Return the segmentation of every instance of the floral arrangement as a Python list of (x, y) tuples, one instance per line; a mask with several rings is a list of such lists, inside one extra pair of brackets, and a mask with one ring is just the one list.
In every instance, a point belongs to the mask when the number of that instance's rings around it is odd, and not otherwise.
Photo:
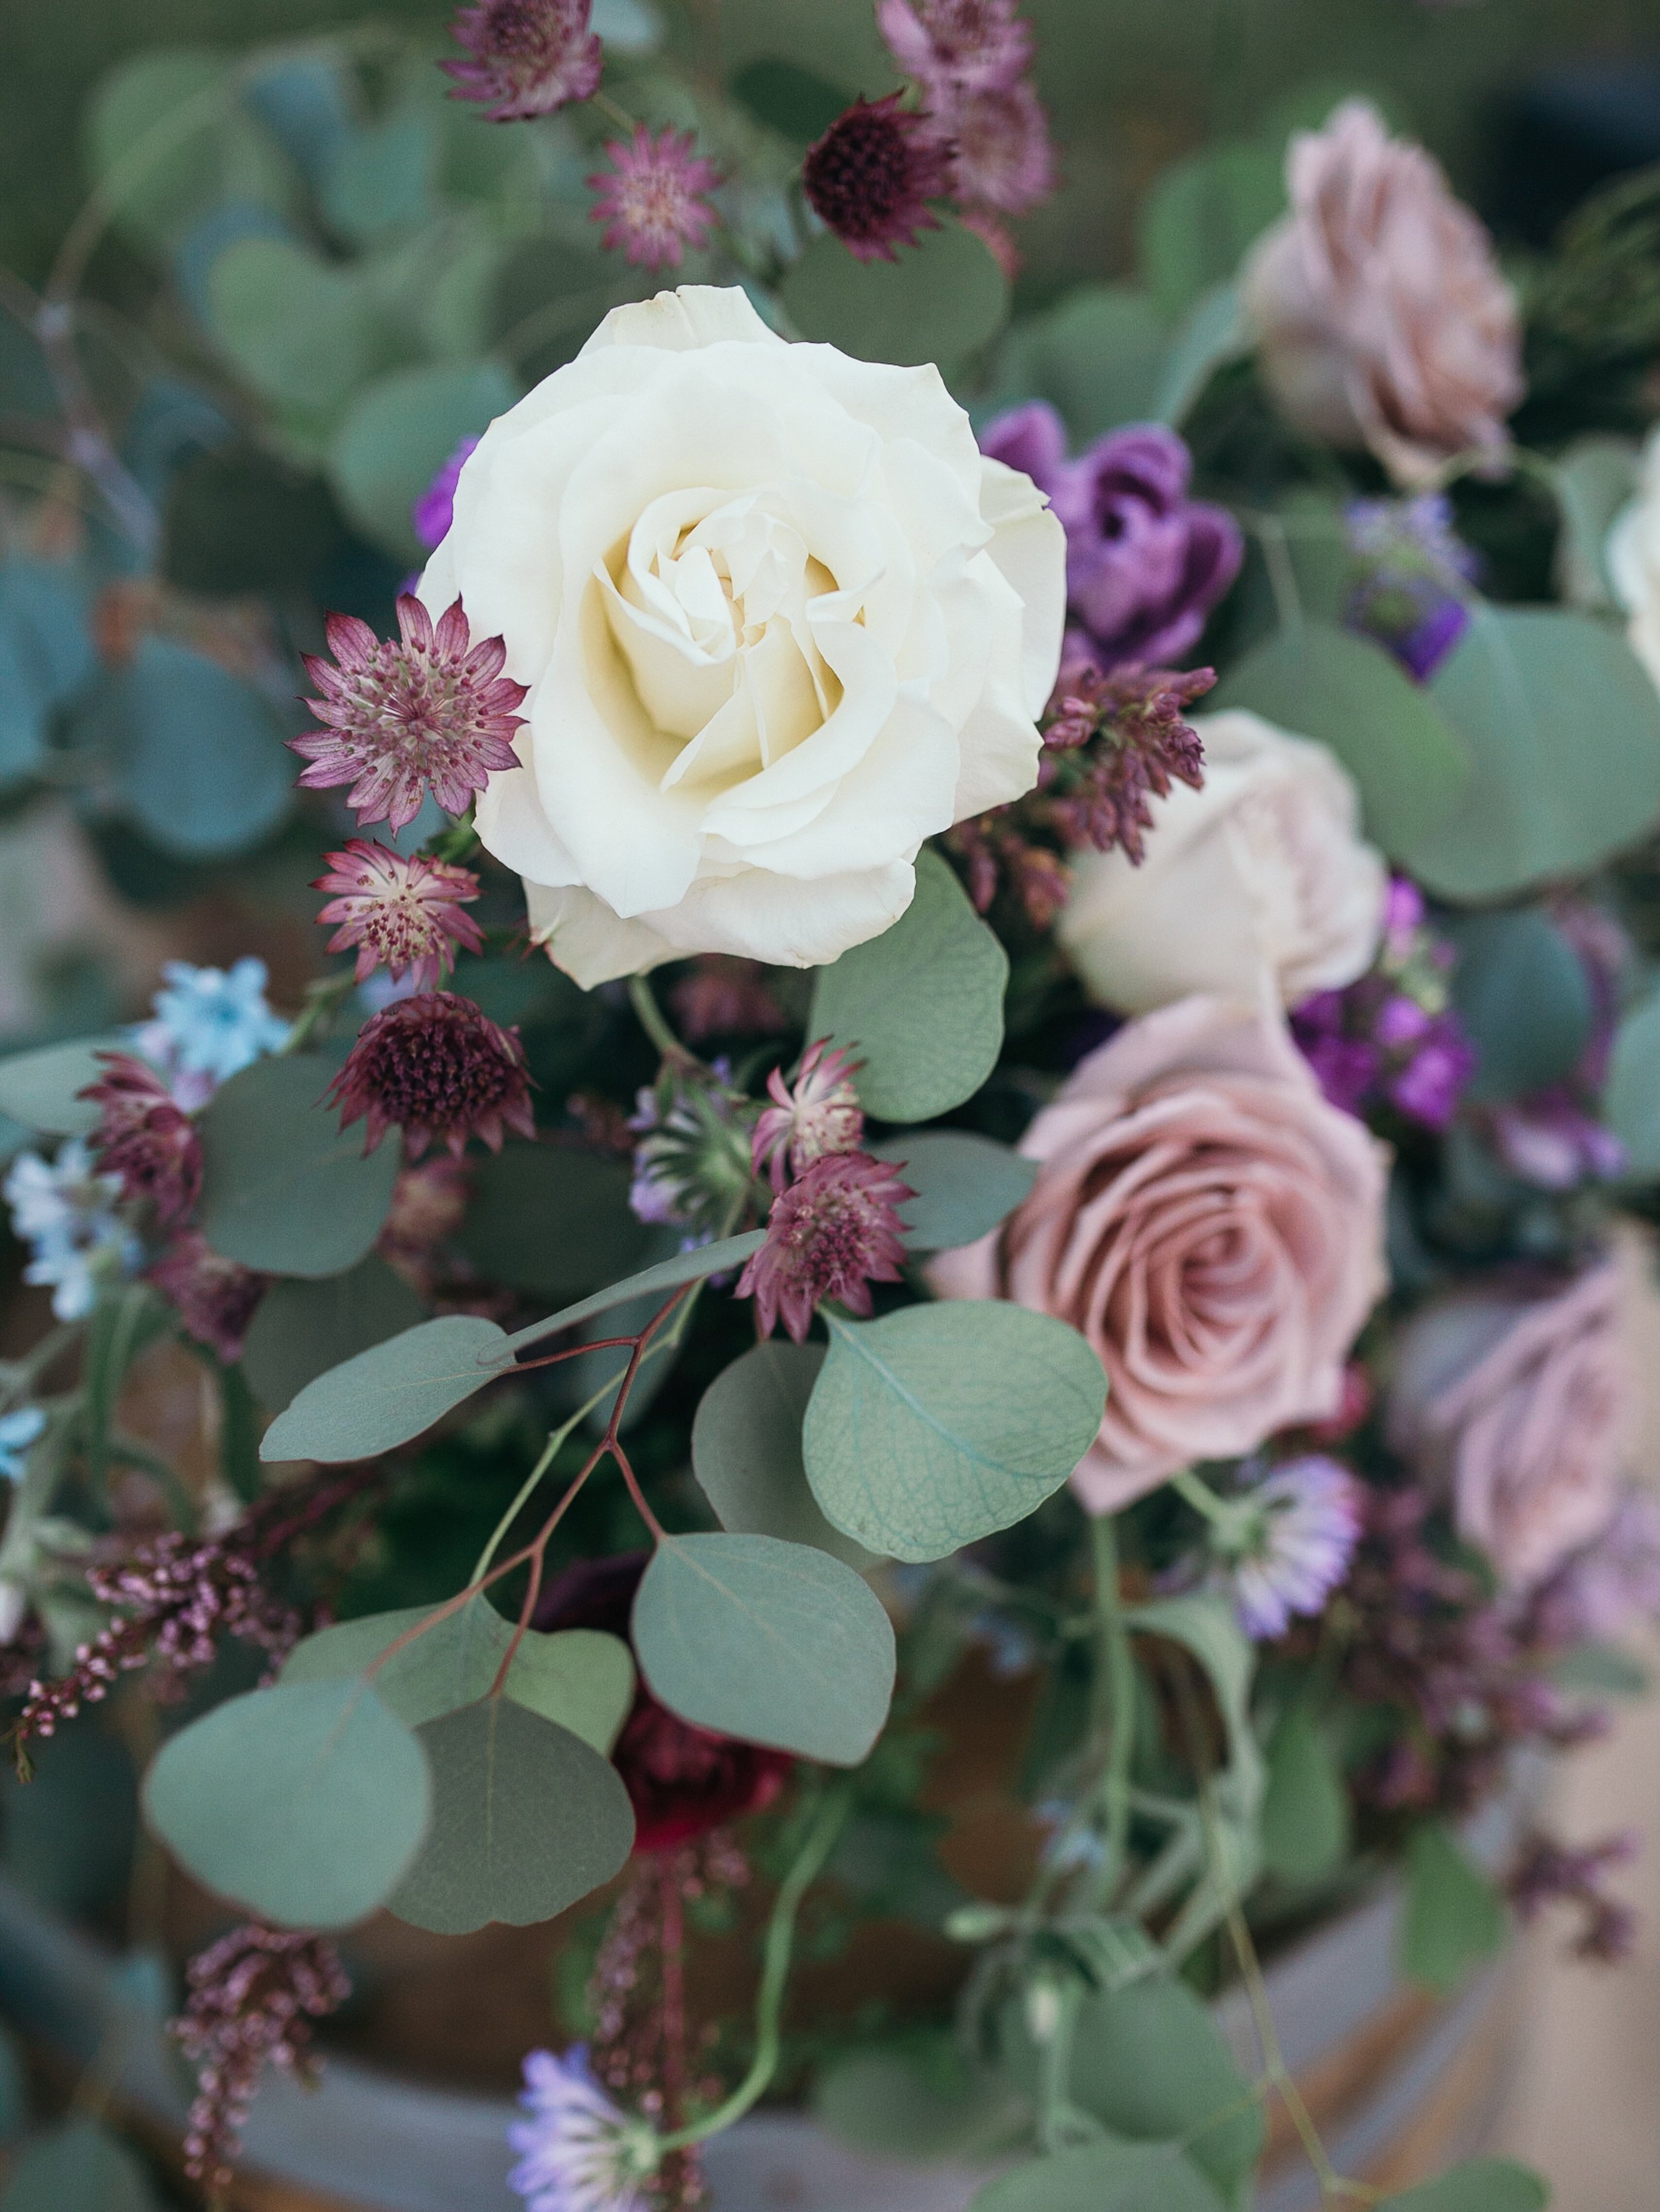
[[(170, 963), (148, 1020), (67, 1024), (0, 1062), (12, 1231), (52, 1322), (0, 1369), (0, 1631), (17, 1771), (106, 1704), (144, 1713), (143, 1820), (179, 1869), (240, 1917), (192, 1963), (177, 2037), (200, 2075), (188, 2171), (222, 2190), (263, 2067), (308, 2072), (313, 2026), (350, 2002), (353, 1929), (378, 1911), (440, 1936), (573, 1915), (591, 1934), (568, 2017), (526, 2060), (512, 2185), (537, 2212), (636, 2212), (706, 2202), (699, 2148), (765, 2099), (855, 2078), (988, 2166), (980, 2209), (1248, 2204), (1272, 2100), (1285, 2102), (1330, 2205), (1377, 2197), (1333, 2168), (1269, 2033), (1254, 2080), (1228, 2056), (1203, 1998), (1385, 1875), (1407, 1886), (1405, 1972), (1444, 1990), (1547, 1902), (1567, 1906), (1586, 1957), (1619, 1957), (1631, 1929), (1599, 1882), (1622, 1850), (1529, 1836), (1512, 1864), (1478, 1864), (1463, 1830), (1528, 1747), (1566, 1748), (1637, 1679), (1620, 1638), (1660, 1605), (1660, 1511), (1645, 1486), (1626, 1322), (1660, 1184), (1660, 456), (1652, 174), (1592, 201), (1550, 255), (1510, 271), (1428, 154), (1351, 99), (1275, 145), (1207, 149), (1154, 185), (1140, 281), (1025, 303), (1019, 225), (1060, 179), (1016, 0), (876, 0), (866, 83), (770, 60), (721, 77), (704, 10), (476, 0), (443, 61), (381, 29), (240, 58), (147, 54), (103, 88), (91, 125), (98, 192), (43, 297), (5, 296), (38, 386), (45, 475), (3, 495), (1, 769), (20, 807), (58, 791), (125, 896), (252, 872), (326, 933), (281, 988), (263, 958)], [(958, 1892), (931, 1861), (929, 1699), (982, 1666), (1040, 1685), (1030, 1740), (1006, 1762), (1029, 1844), (1023, 1902)], [(786, 2020), (792, 1963), (830, 1895), (843, 1924), (908, 1913), (959, 1949), (954, 2011), (813, 2039)], [(179, 361), (135, 388), (102, 359), (81, 276), (109, 224), (166, 268), (154, 328)], [(751, 1899), (762, 1935), (751, 2016), (699, 2025), (697, 1941)], [(133, 1426), (131, 1380), (170, 1347), (200, 1372), (206, 1468)], [(1481, 2160), (1389, 2203), (1522, 2212), (1545, 2197), (1521, 2168)]]

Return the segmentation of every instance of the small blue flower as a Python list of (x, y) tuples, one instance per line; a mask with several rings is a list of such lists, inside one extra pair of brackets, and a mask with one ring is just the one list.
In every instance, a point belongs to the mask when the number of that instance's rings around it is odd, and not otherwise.
[(524, 2062), (525, 2087), (519, 2101), (531, 2117), (508, 2126), (509, 2143), (521, 2156), (508, 2177), (508, 2186), (526, 2200), (529, 2212), (649, 2212), (649, 2201), (641, 2185), (651, 2171), (650, 2130), (623, 2112), (593, 2077), (585, 2046), (575, 2046), (562, 2058), (542, 2050), (528, 2054)]
[(21, 1480), (27, 1450), (39, 1438), (46, 1426), (46, 1414), (37, 1407), (24, 1407), (0, 1417), (0, 1479), (13, 1482)]
[(51, 1164), (33, 1152), (18, 1154), (0, 1188), (11, 1209), (14, 1232), (32, 1248), (32, 1257), (23, 1273), (26, 1283), (53, 1287), (53, 1313), (62, 1322), (83, 1319), (95, 1303), (100, 1282), (113, 1272), (128, 1273), (137, 1264), (140, 1250), (137, 1237), (114, 1209), (122, 1188), (119, 1176), (97, 1174), (86, 1140), (77, 1138), (65, 1141)]
[(166, 988), (155, 994), (153, 1004), (155, 1018), (137, 1031), (137, 1047), (162, 1070), (206, 1079), (210, 1086), (228, 1079), (265, 1053), (277, 1051), (286, 1041), (290, 1025), (272, 1012), (265, 998), (269, 973), (263, 960), (249, 956), (238, 960), (228, 971), (173, 961), (163, 967)]

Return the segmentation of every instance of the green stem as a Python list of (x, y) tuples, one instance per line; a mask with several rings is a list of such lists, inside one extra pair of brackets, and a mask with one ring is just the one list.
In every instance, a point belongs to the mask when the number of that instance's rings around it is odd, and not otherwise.
[(1098, 1652), (1095, 1693), (1098, 1721), (1109, 1730), (1108, 1760), (1101, 1791), (1107, 1820), (1104, 1856), (1094, 1885), (1098, 1902), (1110, 1899), (1121, 1880), (1127, 1860), (1130, 1810), (1130, 1772), (1134, 1733), (1134, 1686), (1132, 1653), (1119, 1591), (1120, 1566), (1116, 1524), (1110, 1515), (1091, 1516), (1091, 1529), (1095, 1583), (1094, 1596), (1098, 1629)]
[(615, 1377), (605, 1381), (559, 1429), (550, 1431), (544, 1448), (484, 1547), (469, 1579), (469, 1587), (481, 1583), (506, 1535), (567, 1440), (580, 1424), (617, 1385)]
[(635, 975), (629, 981), (629, 999), (635, 1012), (647, 1034), (663, 1056), (684, 1060), (689, 1056), (684, 1047), (675, 1035), (659, 1007), (645, 975)]
[(1219, 1528), (1230, 1527), (1236, 1517), (1230, 1503), (1220, 1498), (1190, 1469), (1178, 1469), (1169, 1478), (1170, 1485), (1185, 1502), (1211, 1523)]
[(708, 2139), (727, 2130), (751, 2109), (771, 2083), (780, 2058), (782, 2007), (793, 1954), (797, 1916), (807, 1890), (821, 1871), (852, 1808), (851, 1783), (845, 1778), (829, 1789), (778, 1893), (768, 1928), (756, 2011), (757, 2049), (744, 2081), (715, 2110), (702, 2119), (657, 2139), (659, 2157)]
[(38, 1381), (57, 1358), (84, 1334), (86, 1322), (78, 1321), (63, 1323), (48, 1333), (31, 1351), (15, 1361), (0, 1361), (0, 1412), (4, 1410), (17, 1400), (32, 1394)]
[(303, 1049), (315, 1035), (326, 1033), (337, 1010), (354, 987), (354, 973), (349, 969), (307, 986), (305, 1002), (279, 1052), (279, 1056), (293, 1055)]

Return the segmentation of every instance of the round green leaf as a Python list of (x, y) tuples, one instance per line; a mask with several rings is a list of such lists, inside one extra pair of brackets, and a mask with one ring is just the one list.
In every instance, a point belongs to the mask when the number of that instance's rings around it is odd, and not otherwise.
[(826, 1522), (810, 1490), (802, 1456), (802, 1421), (824, 1357), (822, 1348), (769, 1340), (755, 1346), (723, 1370), (703, 1395), (695, 1419), (691, 1443), (694, 1473), (725, 1529), (731, 1533), (769, 1535), (792, 1543), (813, 1545), (858, 1568), (870, 1563), (870, 1553)]
[(1076, 447), (1128, 422), (1146, 421), (1153, 415), (1171, 338), (1170, 329), (1148, 295), (1132, 285), (1093, 283), (1078, 286), (1039, 314), (1021, 319), (1009, 332), (998, 355), (996, 386), (1010, 402), (1036, 398), (1049, 401), (1061, 414)]
[(1347, 1793), (1327, 1733), (1305, 1705), (1293, 1705), (1277, 1728), (1268, 1750), (1261, 1827), (1264, 1870), (1292, 1883), (1318, 1881), (1336, 1870), (1349, 1846), (1350, 1817)]
[(372, 1254), (343, 1274), (311, 1280), (290, 1277), (274, 1284), (260, 1304), (244, 1343), (243, 1368), (254, 1395), (269, 1411), (281, 1412), (307, 1383), (343, 1360), (417, 1325), (423, 1316), (422, 1304), (413, 1290), (381, 1260)]
[(1377, 2212), (1545, 2212), (1551, 2192), (1538, 2175), (1511, 2160), (1480, 2159), (1460, 2163), (1430, 2182), (1385, 2198), (1377, 2207)]
[(1413, 1830), (1407, 1846), (1407, 1899), (1402, 1933), (1402, 1962), (1408, 1978), (1439, 1992), (1450, 1991), (1473, 1966), (1495, 1953), (1503, 1942), (1508, 1919), (1501, 1897), (1443, 1822), (1425, 1820)]
[(576, 1735), (507, 1698), (487, 1698), (425, 1723), (418, 1732), (433, 1777), (433, 1818), (423, 1848), (390, 1899), (391, 1910), (416, 1926), (444, 1934), (465, 1933), (495, 1921), (521, 1926), (552, 1918), (617, 1874), (634, 1845), (635, 1821), (627, 1791), (609, 1762)]
[(989, 1139), (961, 1130), (895, 1131), (869, 1147), (876, 1155), (903, 1164), (903, 1178), (917, 1194), (901, 1208), (907, 1249), (925, 1251), (946, 1250), (973, 1243), (994, 1228), (1027, 1196), (1037, 1176), (1037, 1163)]
[(730, 88), (737, 99), (761, 124), (803, 147), (819, 137), (852, 102), (853, 96), (845, 86), (836, 84), (789, 60), (767, 55), (751, 62), (734, 74)]
[(569, 1300), (624, 1276), (638, 1267), (649, 1249), (651, 1231), (629, 1210), (629, 1171), (624, 1162), (573, 1147), (508, 1142), (498, 1155), (487, 1155), (474, 1170), (474, 1189), (460, 1240), (465, 1255), (487, 1279), (537, 1297)]
[(88, 149), (94, 174), (108, 192), (117, 222), (155, 247), (175, 246), (196, 219), (237, 203), (279, 212), (294, 205), (295, 179), (277, 144), (238, 101), (236, 88), (224, 57), (198, 50), (152, 51), (136, 55), (109, 73), (97, 89), (88, 119)]
[[(1627, 1171), (1635, 1178), (1660, 1178), (1660, 994), (1632, 1009), (1623, 1019), (1616, 1036), (1606, 1093), (1608, 1121), (1626, 1151)], [(4, 1103), (3, 1090), (0, 1088), (0, 1105)]]
[(1011, 2118), (1012, 2092), (967, 2065), (948, 2032), (926, 2042), (916, 2037), (891, 2049), (866, 2047), (849, 2050), (822, 2069), (814, 2082), (812, 2109), (815, 2122), (837, 2140), (866, 2156), (923, 2162), (954, 2158), (968, 2160), (994, 2154)]
[(514, 1334), (508, 1341), (516, 1350), (577, 1327), (595, 1317), (651, 1295), (663, 1292), (738, 1267), (765, 1242), (765, 1232), (758, 1230), (722, 1239), (672, 1255), (611, 1285)]
[(425, 1322), (337, 1365), (306, 1386), (267, 1430), (260, 1445), (264, 1461), (307, 1460), (336, 1463), (374, 1457), (413, 1438), (511, 1367), (509, 1340), (497, 1325), (481, 1316), (453, 1314)]
[(691, 1724), (839, 1765), (855, 1765), (867, 1755), (886, 1717), (895, 1674), (895, 1644), (889, 1618), (868, 1586), (848, 1566), (812, 1547), (751, 1534), (695, 1534), (661, 1540), (635, 1595), (632, 1638), (642, 1672), (658, 1699)]
[(1595, 1012), (1584, 965), (1564, 933), (1538, 908), (1471, 917), (1455, 933), (1459, 960), (1453, 979), (1453, 999), (1479, 1056), (1468, 1092), (1475, 1098), (1491, 1101), (1512, 1098), (1563, 1079), (1574, 1070), (1591, 1037)]
[(121, 1050), (127, 1041), (119, 1034), (112, 1033), (10, 1055), (0, 1060), (0, 1110), (27, 1127), (63, 1136), (88, 1135), (100, 1125), (99, 1105), (76, 1095), (105, 1073), (95, 1055), (101, 1050)]
[(331, 1069), (316, 1054), (295, 1054), (261, 1059), (222, 1085), (204, 1110), (200, 1121), (204, 1166), (200, 1218), (203, 1232), (213, 1249), (253, 1269), (315, 1279), (339, 1274), (366, 1256), (385, 1222), (400, 1163), (401, 1146), (392, 1138), (365, 1154), (361, 1123), (344, 1131), (338, 1125), (338, 1109), (323, 1103)]
[(1264, 143), (1251, 141), (1220, 144), (1162, 170), (1143, 204), (1139, 253), (1146, 280), (1162, 313), (1173, 323), (1212, 287), (1234, 276), (1247, 250), (1286, 206), (1280, 152)]
[(93, 675), (99, 665), (88, 628), (82, 597), (61, 564), (16, 559), (0, 566), (0, 788), (35, 774), (45, 757), (50, 712)]
[(858, 1081), (866, 1110), (885, 1120), (929, 1121), (970, 1097), (988, 1077), (1001, 1048), (1007, 960), (997, 939), (976, 915), (947, 863), (927, 847), (917, 856), (915, 895), (903, 915), (883, 935), (853, 948), (818, 974), (808, 1033), (855, 1048), (864, 1064)]
[(24, 2145), (13, 2166), (0, 2204), (5, 2212), (159, 2212), (160, 2201), (133, 2151), (91, 2118), (74, 2118), (56, 2124)]
[(146, 1778), (143, 1800), (149, 1825), (189, 1872), (206, 1887), (281, 1924), (326, 1927), (350, 1925), (386, 1902), (413, 1858), (427, 1826), (431, 1795), (425, 1758), (414, 1736), (361, 1677), (279, 1686), (229, 1699), (166, 1742)]
[(933, 362), (947, 376), (996, 335), (1007, 315), (1009, 287), (985, 242), (960, 224), (949, 219), (937, 230), (925, 232), (917, 247), (902, 249), (897, 261), (859, 261), (835, 235), (827, 233), (813, 240), (783, 277), (779, 301), (796, 329), (808, 340), (827, 343), (864, 360), (908, 366)]
[(808, 1408), (804, 1431), (805, 1460), (812, 1488), (829, 1520), (873, 1550), (912, 1562), (933, 1559), (1024, 1518), (1067, 1480), (1097, 1435), (1107, 1389), (1099, 1360), (1077, 1333), (1054, 1318), (1008, 1303), (962, 1301), (908, 1308), (871, 1323), (853, 1324), (829, 1314), (830, 1349)]
[(281, 240), (253, 238), (231, 245), (212, 263), (208, 284), (210, 319), (216, 338), (248, 386), (267, 401), (317, 420), (337, 416), (362, 386), (396, 356), (396, 336), (357, 274), (325, 263), (303, 246)]
[(1554, 486), (1563, 522), (1557, 550), (1558, 584), (1563, 597), (1577, 606), (1598, 611), (1611, 608), (1616, 601), (1606, 566), (1606, 550), (1611, 526), (1633, 490), (1639, 449), (1633, 441), (1615, 437), (1590, 436), (1575, 440), (1555, 465)]
[(399, 369), (371, 384), (356, 396), (331, 441), (328, 462), (329, 477), (345, 512), (374, 538), (400, 559), (420, 559), (423, 550), (413, 532), (410, 508), (463, 437), (480, 434), (514, 404), (519, 392), (505, 368), (495, 361), (448, 363)]
[(982, 2191), (973, 2199), (970, 2212), (1224, 2212), (1224, 2201), (1176, 2144), (1125, 2143), (1108, 2141), (1074, 2146), (1021, 2164)]

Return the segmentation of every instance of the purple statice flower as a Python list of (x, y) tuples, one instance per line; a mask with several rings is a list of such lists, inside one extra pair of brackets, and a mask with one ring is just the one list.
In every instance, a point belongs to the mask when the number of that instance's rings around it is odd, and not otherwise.
[(769, 1174), (775, 1191), (781, 1191), (787, 1176), (798, 1176), (822, 1155), (857, 1152), (863, 1143), (864, 1117), (854, 1078), (861, 1064), (824, 1038), (814, 1042), (803, 1056), (795, 1084), (787, 1085), (780, 1069), (771, 1071), (767, 1086), (774, 1104), (763, 1109), (753, 1132), (751, 1157), (755, 1175)]
[(494, 1024), (471, 999), (447, 991), (430, 991), (397, 1000), (368, 1019), (330, 1087), (331, 1103), (340, 1107), (342, 1129), (366, 1116), (366, 1152), (377, 1147), (389, 1126), (402, 1129), (406, 1159), (413, 1161), (436, 1139), (459, 1160), (471, 1136), (498, 1152), (508, 1128), (532, 1140), (536, 1136), (528, 1073), (517, 1029)]
[(502, 122), (528, 118), (591, 97), (600, 82), (603, 63), (601, 42), (590, 24), (592, 0), (479, 0), (459, 10), (452, 27), (453, 38), (469, 51), (469, 59), (447, 59), (440, 64), (457, 85), (452, 97), (479, 103), (490, 120)]
[(1610, 1644), (1640, 1623), (1660, 1620), (1660, 1498), (1647, 1488), (1629, 1487), (1605, 1528), (1592, 1542), (1573, 1555), (1530, 1598), (1529, 1622), (1534, 1636), (1545, 1648), (1565, 1650), (1586, 1644)]
[(520, 2159), (508, 2176), (508, 2186), (526, 2199), (529, 2212), (651, 2212), (652, 2201), (643, 2185), (656, 2165), (651, 2132), (642, 2122), (631, 2121), (594, 2078), (585, 2046), (577, 2045), (561, 2057), (544, 2051), (532, 2051), (524, 2060), (525, 2086), (519, 2100), (529, 2118), (510, 2124), (508, 2140)]
[(1348, 549), (1357, 573), (1344, 617), (1348, 627), (1384, 645), (1417, 681), (1426, 683), (1468, 627), (1468, 588), (1477, 571), (1476, 556), (1456, 538), (1450, 503), (1444, 494), (1426, 493), (1407, 498), (1355, 501), (1345, 509)]
[(605, 225), (601, 240), (606, 248), (623, 251), (629, 263), (654, 270), (681, 265), (687, 246), (699, 251), (705, 244), (716, 213), (704, 196), (720, 179), (715, 164), (694, 153), (694, 136), (666, 126), (655, 139), (644, 125), (636, 126), (632, 141), (608, 140), (605, 149), (613, 167), (590, 175), (586, 180), (596, 196), (590, 219)]
[(739, 1110), (743, 1103), (730, 1084), (730, 1063), (722, 1056), (706, 1068), (684, 1058), (666, 1061), (655, 1086), (642, 1087), (627, 1127), (636, 1134), (629, 1204), (637, 1218), (651, 1224), (677, 1226), (687, 1231), (686, 1249), (712, 1238), (748, 1201), (751, 1194), (751, 1129)]
[(1601, 1964), (1618, 1964), (1630, 1957), (1636, 1938), (1636, 1916), (1628, 1905), (1605, 1894), (1601, 1885), (1608, 1871), (1631, 1860), (1641, 1848), (1641, 1834), (1633, 1832), (1614, 1834), (1589, 1846), (1576, 1848), (1561, 1844), (1536, 1830), (1525, 1838), (1504, 1887), (1520, 1920), (1529, 1923), (1548, 1905), (1559, 1904), (1578, 1909), (1581, 1923), (1571, 1947), (1575, 1957)]
[(859, 99), (808, 150), (803, 164), (802, 187), (811, 207), (857, 259), (896, 261), (897, 246), (918, 245), (922, 229), (939, 228), (927, 202), (945, 197), (952, 186), (952, 143), (925, 118), (902, 106), (897, 92), (873, 104)]
[(449, 531), (453, 520), (454, 498), (463, 465), (480, 443), (479, 437), (469, 435), (460, 441), (411, 507), (411, 524), (417, 538), (429, 550), (435, 550)]
[(1230, 1538), (1221, 1574), (1233, 1595), (1241, 1626), (1253, 1640), (1269, 1640), (1285, 1634), (1293, 1615), (1316, 1615), (1347, 1572), (1362, 1525), (1357, 1480), (1340, 1462), (1323, 1455), (1310, 1455), (1281, 1464), (1242, 1500), (1238, 1536)]
[(749, 1259), (737, 1287), (739, 1296), (755, 1296), (759, 1331), (769, 1337), (781, 1319), (795, 1343), (805, 1341), (818, 1303), (833, 1297), (861, 1316), (872, 1312), (872, 1282), (899, 1280), (905, 1245), (897, 1207), (916, 1194), (900, 1179), (897, 1164), (856, 1152), (829, 1154), (816, 1160), (775, 1200), (769, 1218), (766, 1243)]

